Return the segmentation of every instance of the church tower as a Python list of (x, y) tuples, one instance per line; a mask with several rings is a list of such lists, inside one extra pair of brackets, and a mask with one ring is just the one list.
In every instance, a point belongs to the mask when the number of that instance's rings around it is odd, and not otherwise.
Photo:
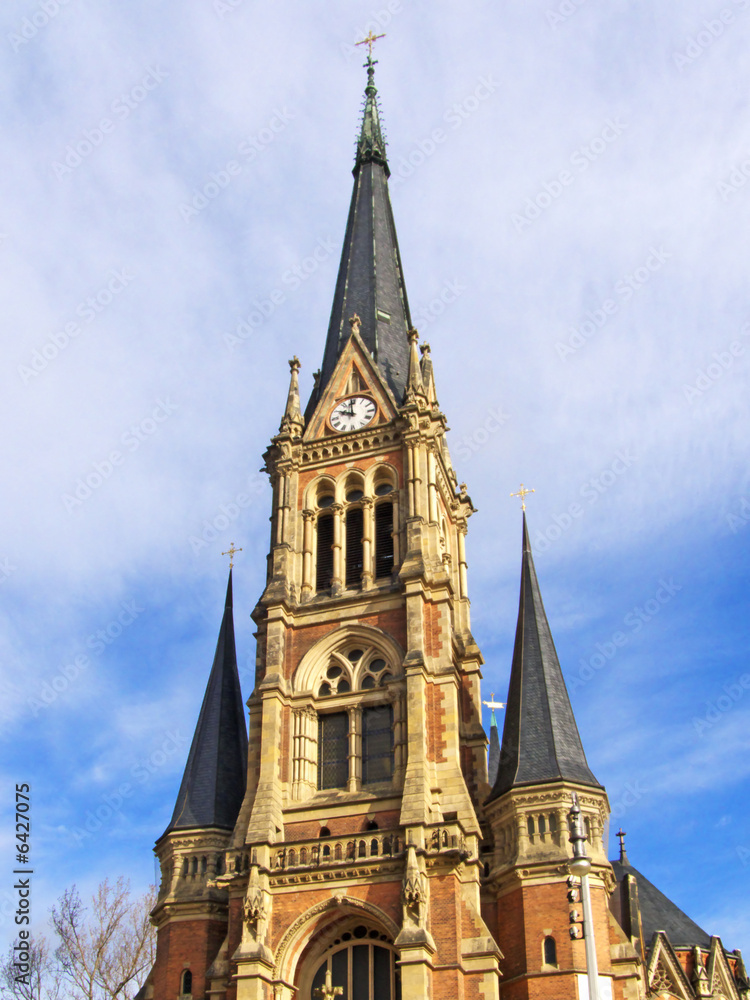
[(295, 356), (280, 426), (263, 458), (273, 488), (266, 584), (252, 615), (257, 628), (256, 669), (246, 728), (235, 654), (231, 571), (213, 666), (171, 821), (156, 845), (162, 881), (152, 916), (158, 935), (156, 963), (137, 1000), (561, 1000), (725, 997), (750, 1000), (750, 986), (740, 952), (727, 953), (630, 865), (623, 850), (613, 868), (606, 856), (607, 794), (587, 763), (543, 605), (524, 515), (518, 619), (502, 741), (492, 712), (489, 763), (480, 707), (481, 654), (471, 634), (465, 540), (473, 505), (451, 464), (429, 347), (413, 329), (388, 189), (388, 166), (370, 54), (351, 202), (321, 369), (303, 409)]
[[(587, 971), (589, 959), (597, 967), (600, 1000), (636, 1000), (641, 994), (637, 952), (609, 912), (609, 897), (616, 885), (606, 853), (606, 832), (609, 815), (608, 796), (589, 768), (576, 724), (541, 597), (524, 514), (522, 533), (522, 566), (518, 616), (504, 728), (492, 791), (484, 807), (491, 830), (492, 856), (484, 890), (495, 919), (491, 921), (503, 958), (502, 1000), (578, 1000), (588, 995)], [(580, 877), (571, 873), (571, 806), (574, 794), (579, 805), (590, 864), (591, 923), (586, 928), (583, 918), (585, 888)], [(585, 937), (591, 937), (588, 957)]]
[(446, 421), (438, 405), (430, 351), (413, 329), (388, 189), (389, 171), (377, 104), (373, 60), (368, 58), (364, 109), (356, 153), (353, 191), (322, 365), (303, 415), (298, 386), (299, 361), (292, 359), (289, 392), (279, 431), (264, 458), (274, 491), (267, 585), (253, 614), (258, 636), (256, 685), (249, 703), (250, 748), (247, 789), (232, 839), (231, 871), (221, 879), (237, 917), (228, 945), (240, 1000), (322, 996), (329, 987), (363, 1000), (436, 996), (495, 997), (499, 952), (480, 914), (480, 803), (487, 793), (486, 740), (480, 720), (479, 677), (481, 655), (471, 635), (464, 539), (473, 508), (464, 487), (458, 488), (445, 441)]

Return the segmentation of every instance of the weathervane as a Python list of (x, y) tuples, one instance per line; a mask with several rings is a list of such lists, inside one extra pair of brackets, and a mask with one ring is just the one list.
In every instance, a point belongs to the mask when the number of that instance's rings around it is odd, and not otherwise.
[(369, 52), (368, 55), (368, 61), (372, 63), (372, 47), (375, 41), (385, 37), (385, 33), (375, 36), (370, 28), (368, 35), (361, 41), (355, 43), (355, 45), (362, 45), (367, 44)]
[(491, 693), (491, 697), (490, 701), (482, 701), (482, 704), (494, 710), (496, 708), (501, 709), (505, 707), (505, 703), (499, 703), (494, 700), (494, 693)]
[(535, 492), (535, 489), (528, 489), (524, 488), (524, 484), (521, 483), (519, 492), (513, 493), (510, 494), (511, 498), (520, 497), (522, 500), (522, 511), (526, 511), (525, 497), (530, 494)]
[(230, 571), (233, 567), (233, 558), (236, 553), (244, 550), (241, 548), (235, 548), (234, 542), (232, 540), (230, 547), (230, 549), (222, 553), (222, 555), (230, 555)]

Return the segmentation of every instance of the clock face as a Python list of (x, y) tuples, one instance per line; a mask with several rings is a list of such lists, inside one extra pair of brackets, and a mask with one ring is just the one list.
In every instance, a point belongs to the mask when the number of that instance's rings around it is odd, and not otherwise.
[(376, 410), (375, 402), (371, 399), (363, 396), (352, 396), (339, 403), (333, 410), (330, 417), (330, 422), (334, 429), (341, 433), (360, 429), (368, 424), (374, 417)]

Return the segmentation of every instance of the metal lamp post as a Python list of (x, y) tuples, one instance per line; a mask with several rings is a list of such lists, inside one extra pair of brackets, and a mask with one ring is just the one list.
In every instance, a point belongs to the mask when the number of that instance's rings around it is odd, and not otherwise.
[(568, 865), (569, 872), (581, 879), (581, 897), (583, 912), (584, 939), (589, 995), (589, 1000), (599, 1000), (599, 982), (590, 891), (588, 876), (592, 866), (590, 858), (586, 855), (584, 846), (586, 839), (577, 795), (573, 792), (573, 806), (568, 815), (571, 830), (569, 840), (573, 846), (573, 858)]

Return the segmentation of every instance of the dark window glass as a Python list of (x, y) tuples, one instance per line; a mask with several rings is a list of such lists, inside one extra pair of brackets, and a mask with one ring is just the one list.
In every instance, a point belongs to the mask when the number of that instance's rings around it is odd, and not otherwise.
[(348, 779), (348, 715), (344, 712), (319, 716), (318, 775), (318, 789), (346, 787)]
[(556, 950), (556, 943), (554, 937), (546, 937), (544, 941), (544, 962), (548, 965), (557, 965)]
[(344, 996), (348, 992), (347, 988), (348, 956), (348, 950), (344, 950), (338, 952), (333, 955), (331, 960), (332, 982), (334, 987), (342, 987), (344, 991)]
[(319, 592), (330, 588), (332, 580), (333, 568), (333, 516), (329, 514), (320, 516), (317, 523), (317, 555), (316, 588)]
[(347, 502), (356, 502), (362, 499), (363, 495), (363, 490), (355, 489), (350, 491), (346, 494), (346, 498)]
[(374, 997), (390, 997), (391, 993), (391, 971), (392, 953), (387, 949), (377, 946), (373, 947), (374, 969), (373, 981), (374, 987)]
[(386, 502), (377, 505), (375, 509), (375, 577), (381, 577), (390, 575), (393, 569), (394, 557), (393, 527), (393, 503)]
[(335, 499), (333, 495), (326, 495), (320, 497), (318, 501), (318, 506), (321, 508), (327, 508), (333, 505)]
[(363, 709), (362, 715), (362, 782), (366, 784), (389, 781), (393, 773), (393, 752), (392, 709), (390, 705)]
[(393, 491), (393, 486), (389, 483), (380, 483), (375, 489), (375, 494), (378, 496), (383, 496), (388, 494)]
[(358, 945), (353, 947), (352, 952), (352, 993), (354, 998), (369, 998), (369, 955), (370, 949), (368, 945)]
[(186, 995), (192, 994), (192, 974), (190, 970), (186, 970), (183, 974), (182, 989), (182, 993)]
[(361, 583), (363, 564), (363, 509), (355, 508), (347, 511), (346, 518), (346, 587), (359, 587)]

